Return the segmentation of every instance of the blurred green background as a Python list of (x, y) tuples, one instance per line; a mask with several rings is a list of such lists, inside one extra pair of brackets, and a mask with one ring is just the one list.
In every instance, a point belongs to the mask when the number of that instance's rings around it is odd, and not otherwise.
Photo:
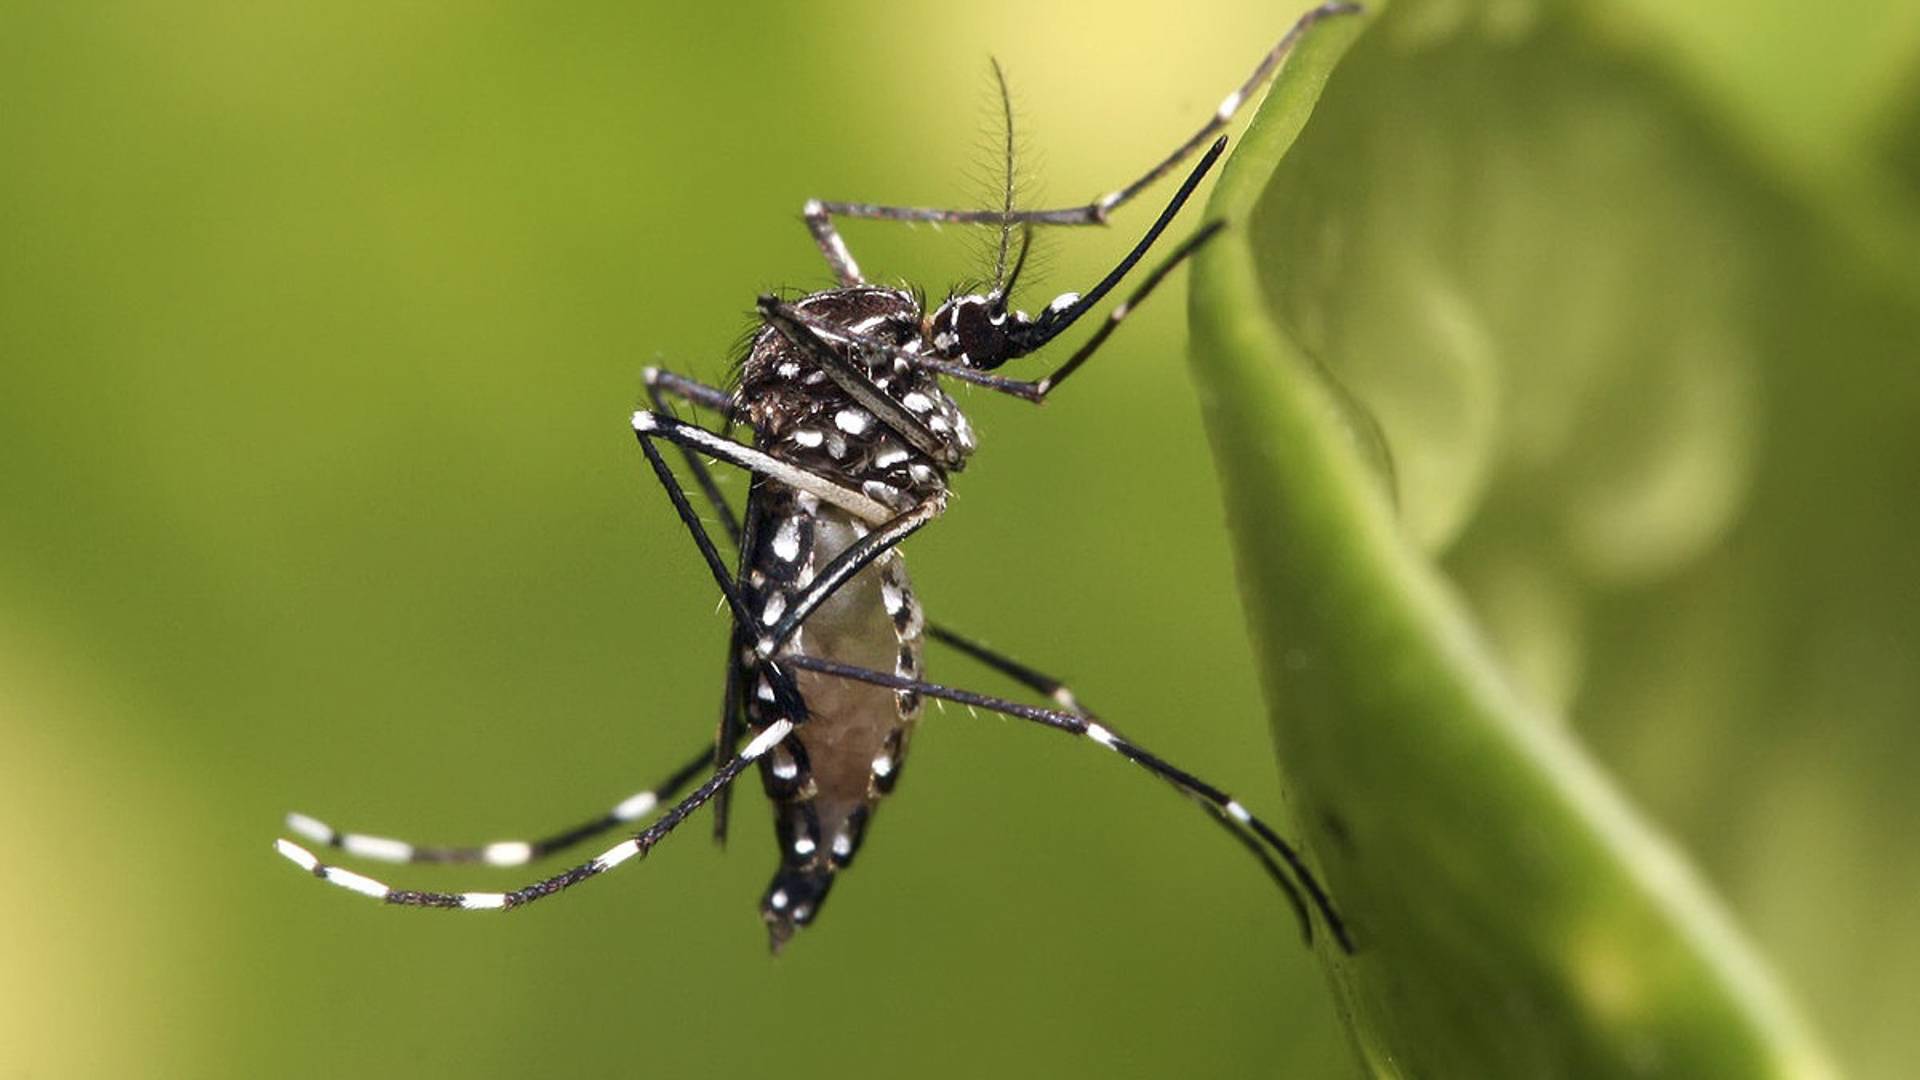
[[(754, 908), (774, 859), (750, 792), (726, 854), (706, 842), (704, 818), (642, 865), (512, 918), (394, 912), (300, 878), (268, 850), (286, 809), (407, 838), (481, 841), (565, 823), (649, 782), (707, 737), (718, 705), (723, 620), (696, 559), (625, 427), (648, 362), (720, 382), (759, 290), (827, 283), (796, 212), (807, 196), (977, 203), (994, 187), (989, 54), (1012, 72), (1032, 202), (1082, 200), (1129, 176), (1190, 130), (1296, 13), (1290, 5), (1016, 5), (914, 8), (866, 3), (682, 11), (657, 6), (9, 5), (0, 11), (0, 422), (0, 808), (12, 828), (12, 886), (0, 893), (0, 1072), (29, 1076), (717, 1074), (1347, 1075), (1351, 1057), (1314, 962), (1266, 882), (1186, 806), (1102, 754), (1000, 718), (930, 713), (903, 784), (820, 924), (772, 962)], [(1766, 197), (1813, 208), (1792, 226), (1840, 241), (1794, 241), (1820, 313), (1774, 343), (1769, 391), (1795, 425), (1755, 427), (1754, 522), (1795, 524), (1790, 545), (1752, 528), (1665, 578), (1595, 585), (1576, 721), (1628, 789), (1694, 853), (1848, 1065), (1889, 1077), (1920, 1055), (1920, 879), (1914, 532), (1913, 209), (1920, 201), (1920, 17), (1867, 1), (1811, 13), (1802, 4), (1635, 6), (1688, 111), (1739, 148)], [(1180, 302), (1170, 296), (1141, 311), (1098, 364), (1044, 410), (973, 394), (983, 446), (946, 520), (911, 544), (918, 586), (938, 617), (1064, 676), (1133, 735), (1265, 809), (1282, 807), (1247, 656), (1215, 488), (1181, 360)], [(1780, 628), (1731, 656), (1740, 694), (1660, 666), (1641, 629), (1704, 610), (1714, 588), (1739, 596), (1751, 625)], [(961, 232), (852, 225), (848, 237), (870, 275), (943, 287), (984, 271), (978, 240)], [(1084, 286), (1146, 223), (1142, 208), (1109, 231), (1047, 239), (1040, 294)], [(396, 884), (508, 888), (523, 876), (381, 869)], [(1004, 690), (944, 653), (934, 677)]]

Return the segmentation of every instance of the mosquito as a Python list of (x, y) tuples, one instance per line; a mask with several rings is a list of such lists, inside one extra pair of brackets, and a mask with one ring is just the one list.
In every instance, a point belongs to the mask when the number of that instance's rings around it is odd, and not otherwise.
[[(993, 373), (1003, 365), (1041, 350), (1101, 305), (1148, 253), (1225, 151), (1223, 129), (1317, 21), (1359, 9), (1336, 1), (1313, 9), (1291, 27), (1193, 135), (1136, 180), (1085, 205), (1040, 211), (1014, 208), (1011, 180), (996, 210), (951, 210), (809, 200), (801, 216), (838, 283), (790, 302), (767, 294), (757, 300), (758, 322), (730, 391), (652, 367), (644, 372), (650, 407), (631, 416), (639, 446), (725, 600), (732, 618), (722, 716), (716, 738), (662, 781), (589, 820), (539, 839), (450, 848), (337, 830), (302, 813), (287, 816), (288, 827), (314, 844), (380, 862), (521, 866), (649, 817), (651, 822), (590, 860), (510, 892), (402, 890), (319, 858), (293, 840), (277, 840), (277, 851), (313, 876), (389, 904), (463, 910), (510, 910), (562, 892), (647, 853), (701, 807), (714, 804), (716, 836), (724, 836), (731, 785), (753, 766), (770, 801), (780, 859), (759, 906), (775, 952), (816, 918), (839, 874), (852, 864), (879, 805), (898, 783), (924, 698), (940, 699), (1001, 713), (1079, 737), (1125, 758), (1186, 795), (1254, 856), (1284, 893), (1310, 942), (1316, 914), (1341, 950), (1353, 950), (1343, 920), (1298, 850), (1228, 793), (1154, 754), (1085, 707), (1063, 682), (927, 619), (906, 572), (900, 544), (945, 512), (950, 482), (977, 447), (970, 424), (942, 380), (962, 381), (1038, 405), (1090, 359), (1132, 310), (1222, 226), (1208, 222), (1171, 250), (1052, 373), (1030, 382)], [(985, 291), (950, 295), (930, 311), (914, 291), (868, 282), (835, 225), (835, 217), (999, 226), (993, 285)], [(1199, 156), (1163, 210), (1118, 264), (1083, 293), (1059, 294), (1035, 317), (1011, 305), (1035, 226), (1094, 226), (1198, 152)], [(922, 676), (923, 646), (930, 637), (1050, 700), (1045, 708), (931, 682)], [(729, 563), (661, 449), (671, 444), (738, 555)], [(750, 475), (744, 515), (736, 519), (708, 464), (708, 458)], [(677, 418), (676, 403), (713, 413), (711, 428)], [(736, 424), (751, 430), (751, 443), (730, 437)]]

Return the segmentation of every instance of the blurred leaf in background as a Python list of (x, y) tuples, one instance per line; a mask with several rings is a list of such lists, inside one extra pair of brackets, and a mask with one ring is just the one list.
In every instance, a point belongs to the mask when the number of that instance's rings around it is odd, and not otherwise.
[[(753, 907), (774, 857), (750, 809), (724, 857), (696, 833), (562, 904), (496, 920), (390, 912), (299, 880), (266, 847), (285, 809), (420, 838), (480, 840), (560, 823), (634, 789), (704, 739), (718, 707), (723, 620), (672, 515), (644, 478), (624, 422), (650, 361), (719, 381), (756, 291), (826, 283), (796, 212), (807, 196), (978, 202), (993, 54), (1012, 71), (1036, 202), (1103, 192), (1182, 138), (1297, 13), (1249, 3), (1192, 12), (1142, 5), (899, 9), (898, 5), (507, 8), (13, 5), (0, 14), (0, 340), (7, 463), (0, 471), (0, 803), (17, 832), (15, 885), (0, 901), (0, 1064), (33, 1075), (654, 1074), (1350, 1075), (1355, 1066), (1322, 978), (1266, 884), (1183, 804), (1073, 742), (957, 710), (931, 716), (897, 798), (823, 923), (774, 964)], [(1299, 151), (1363, 140), (1295, 212), (1388, 192), (1390, 208), (1321, 279), (1385, 244), (1403, 273), (1320, 342), (1381, 416), (1418, 533), (1461, 583), (1503, 652), (1701, 864), (1852, 1071), (1896, 1077), (1920, 1052), (1909, 1024), (1920, 999), (1914, 655), (1915, 207), (1920, 21), (1897, 2), (1815, 10), (1784, 4), (1643, 5), (1564, 30), (1578, 49), (1636, 58), (1533, 164), (1542, 118), (1523, 80), (1564, 87), (1567, 73), (1530, 56), (1531, 4), (1423, 5), (1429, 29), (1313, 121)], [(1072, 681), (1128, 731), (1265, 808), (1282, 806), (1173, 304), (1158, 300), (1046, 411), (972, 396), (984, 448), (947, 519), (912, 546), (920, 590), (943, 618)], [(849, 232), (866, 268), (940, 289), (981, 269), (967, 236), (873, 226)], [(1615, 411), (1589, 415), (1528, 356), (1573, 340), (1650, 352), (1597, 387)], [(1571, 234), (1549, 185), (1615, 150), (1638, 183), (1591, 235)], [(1084, 287), (1145, 222), (1046, 238), (1042, 290)], [(1429, 100), (1401, 81), (1491, 48), (1503, 59)], [(1423, 371), (1462, 408), (1389, 408), (1396, 378)], [(1642, 404), (1653, 458), (1595, 453)], [(1685, 351), (1615, 316), (1648, 306), (1705, 344)], [(1493, 243), (1538, 244), (1591, 258), (1506, 267)], [(935, 677), (999, 689), (950, 656), (933, 659)], [(1678, 515), (1656, 482), (1687, 461)], [(1606, 252), (1687, 251), (1657, 268)], [(420, 874), (411, 883), (486, 887), (468, 874)], [(1656, 165), (1679, 177), (1671, 192), (1643, 186)]]

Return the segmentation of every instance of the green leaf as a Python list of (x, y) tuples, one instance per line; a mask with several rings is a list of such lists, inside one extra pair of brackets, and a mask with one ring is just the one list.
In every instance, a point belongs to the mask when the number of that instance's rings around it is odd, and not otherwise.
[(1765, 183), (1728, 150), (1623, 27), (1552, 6), (1410, 4), (1321, 25), (1293, 56), (1219, 181), (1210, 212), (1230, 227), (1196, 262), (1191, 357), (1235, 539), (1237, 566), (1278, 750), (1304, 837), (1358, 943), (1350, 957), (1322, 941), (1320, 951), (1366, 1066), (1381, 1076), (1829, 1076), (1823, 1053), (1693, 869), (1595, 765), (1567, 725), (1588, 707), (1588, 612), (1605, 598), (1681, 575), (1723, 544), (1752, 499), (1762, 429), (1759, 310), (1780, 282), (1761, 270), (1797, 243)]

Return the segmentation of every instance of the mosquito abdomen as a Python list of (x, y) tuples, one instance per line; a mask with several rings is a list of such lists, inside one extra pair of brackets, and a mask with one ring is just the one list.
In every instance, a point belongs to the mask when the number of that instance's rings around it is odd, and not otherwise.
[[(848, 865), (859, 848), (872, 812), (899, 777), (911, 728), (920, 711), (918, 695), (806, 671), (793, 672), (809, 714), (789, 741), (773, 750), (760, 765), (770, 799), (782, 861), (761, 904), (775, 948), (815, 917), (837, 872)], [(816, 609), (777, 655), (801, 654), (917, 678), (919, 674), (923, 619), (897, 551), (859, 572)], [(756, 539), (746, 581), (761, 622), (771, 625), (820, 568), (867, 533), (867, 527), (845, 512), (797, 492), (759, 489), (763, 536)], [(749, 715), (757, 728), (773, 721), (775, 704), (757, 696)]]

